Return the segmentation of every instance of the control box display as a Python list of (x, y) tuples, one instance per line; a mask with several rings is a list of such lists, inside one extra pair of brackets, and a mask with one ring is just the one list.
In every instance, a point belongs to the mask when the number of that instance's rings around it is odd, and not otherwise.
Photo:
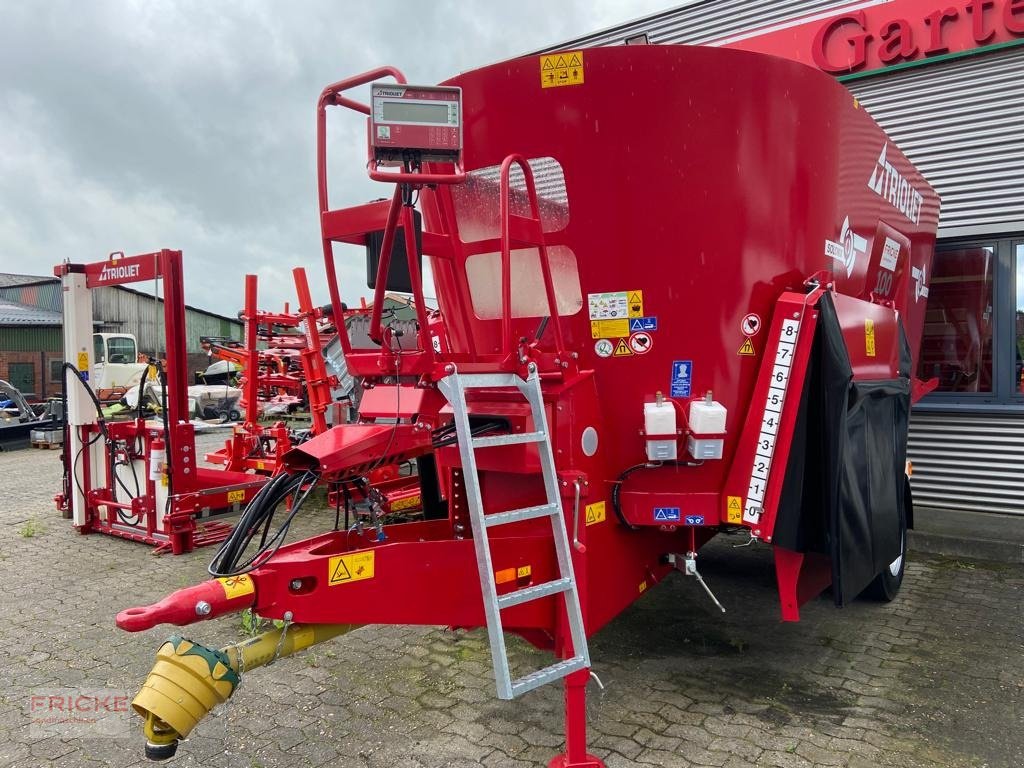
[(461, 89), (457, 87), (396, 85), (392, 83), (373, 83), (371, 88), (370, 144), (375, 160), (382, 164), (399, 164), (406, 160), (457, 162), (460, 158), (462, 143), (462, 116)]

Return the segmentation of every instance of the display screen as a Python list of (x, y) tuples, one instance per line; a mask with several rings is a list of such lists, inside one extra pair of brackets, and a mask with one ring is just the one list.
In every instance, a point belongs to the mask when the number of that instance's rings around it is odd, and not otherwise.
[(382, 106), (382, 120), (386, 122), (401, 121), (399, 122), (449, 124), (449, 108), (447, 102), (429, 103), (405, 101), (383, 101)]

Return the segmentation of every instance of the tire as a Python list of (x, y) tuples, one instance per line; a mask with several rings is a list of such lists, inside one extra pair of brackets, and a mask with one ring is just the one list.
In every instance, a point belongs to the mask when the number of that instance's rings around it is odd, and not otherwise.
[(229, 413), (229, 421), (237, 421), (241, 420), (241, 412), (235, 409), (232, 409)]
[(881, 572), (868, 586), (861, 595), (866, 599), (881, 602), (890, 602), (894, 600), (900, 590), (905, 572), (907, 556), (907, 520), (912, 514), (912, 502), (909, 479), (905, 482), (904, 497), (904, 512), (900, 522), (900, 535), (901, 539), (900, 556)]

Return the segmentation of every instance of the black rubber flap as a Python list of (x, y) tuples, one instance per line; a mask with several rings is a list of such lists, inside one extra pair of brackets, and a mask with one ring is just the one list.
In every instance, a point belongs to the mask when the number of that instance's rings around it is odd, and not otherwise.
[(817, 305), (820, 315), (808, 373), (804, 386), (773, 539), (775, 544), (800, 552), (816, 552), (831, 556), (834, 600), (839, 606), (854, 598), (901, 553), (900, 531), (904, 515), (904, 486), (907, 434), (910, 403), (910, 350), (901, 326), (900, 376), (896, 379), (856, 383), (832, 298), (826, 292)]

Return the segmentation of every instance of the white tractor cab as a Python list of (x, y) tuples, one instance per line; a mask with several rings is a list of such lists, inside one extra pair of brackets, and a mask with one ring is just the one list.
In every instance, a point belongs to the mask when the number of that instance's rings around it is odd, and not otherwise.
[(101, 400), (119, 399), (127, 389), (138, 385), (147, 367), (145, 363), (138, 362), (138, 350), (136, 338), (132, 334), (122, 333), (93, 333), (93, 362), (90, 375), (90, 384)]

